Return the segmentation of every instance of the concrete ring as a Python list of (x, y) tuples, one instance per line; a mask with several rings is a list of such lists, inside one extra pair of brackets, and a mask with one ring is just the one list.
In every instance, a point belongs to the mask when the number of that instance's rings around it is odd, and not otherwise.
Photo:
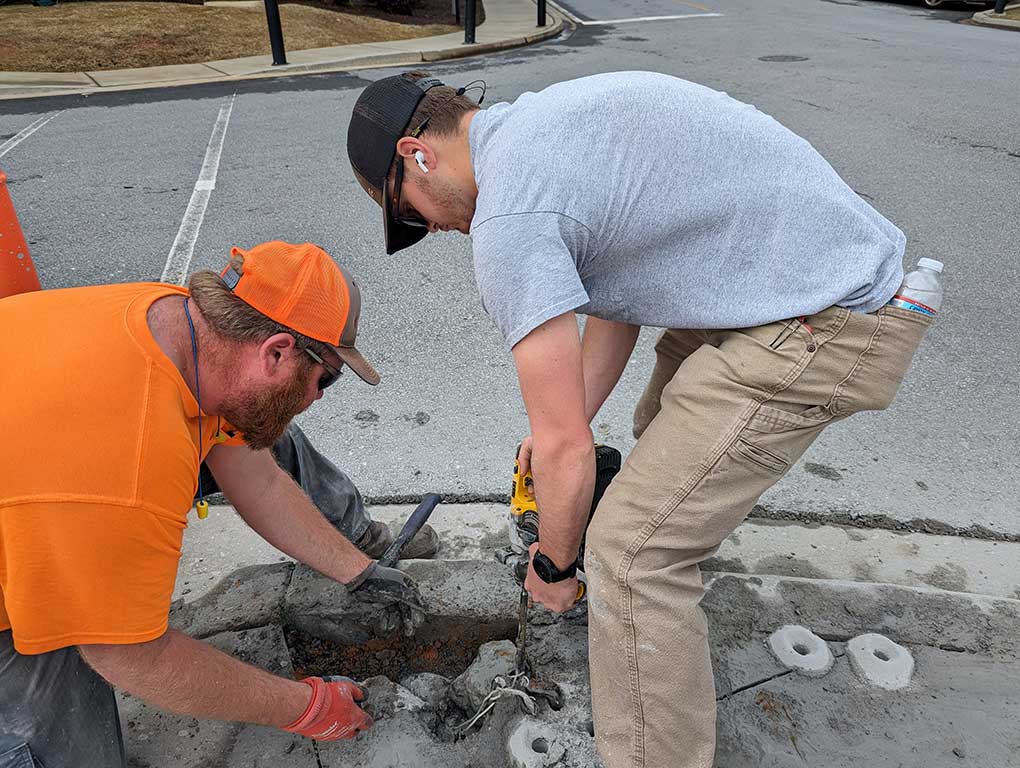
[(811, 677), (819, 677), (826, 674), (833, 666), (834, 658), (826, 642), (806, 628), (799, 625), (785, 625), (768, 636), (767, 644), (772, 653), (783, 666)]
[(865, 682), (887, 690), (897, 690), (907, 686), (911, 680), (914, 663), (912, 655), (906, 648), (878, 633), (866, 633), (851, 639), (846, 646), (852, 668)]

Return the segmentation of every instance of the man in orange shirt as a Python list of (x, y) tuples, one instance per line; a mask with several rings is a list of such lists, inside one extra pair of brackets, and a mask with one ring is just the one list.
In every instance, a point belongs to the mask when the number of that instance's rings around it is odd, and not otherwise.
[(168, 627), (168, 612), (187, 518), (203, 458), (234, 507), (250, 526), (280, 550), (395, 612), (411, 630), (423, 615), (417, 587), (402, 572), (377, 565), (337, 531), (274, 460), (269, 450), (295, 416), (320, 397), (345, 365), (371, 385), (380, 377), (354, 346), (361, 301), (358, 287), (319, 247), (272, 242), (245, 252), (235, 249), (224, 273), (197, 272), (187, 288), (155, 283), (97, 286), (23, 294), (0, 300), (0, 424), (16, 438), (0, 445), (0, 766), (42, 764), (52, 768), (124, 766), (124, 753), (112, 684), (164, 709), (199, 717), (259, 723), (323, 740), (351, 737), (372, 724), (360, 706), (361, 688), (346, 678), (291, 680), (260, 671)]

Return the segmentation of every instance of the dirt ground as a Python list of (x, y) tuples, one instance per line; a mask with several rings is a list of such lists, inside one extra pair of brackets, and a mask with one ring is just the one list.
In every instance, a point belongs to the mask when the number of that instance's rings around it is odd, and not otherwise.
[[(271, 53), (264, 7), (232, 8), (157, 2), (63, 2), (53, 7), (35, 7), (26, 3), (0, 7), (0, 71), (36, 71), (69, 72), (189, 63)], [(314, 2), (280, 5), (284, 41), (287, 51), (347, 44), (431, 36), (457, 31), (451, 23), (434, 23), (435, 15), (425, 14), (420, 18), (385, 14), (342, 11)]]

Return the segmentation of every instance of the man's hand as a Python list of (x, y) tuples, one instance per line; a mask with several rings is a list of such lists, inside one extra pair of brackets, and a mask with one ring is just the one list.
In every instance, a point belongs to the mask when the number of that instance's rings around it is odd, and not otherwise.
[(527, 435), (521, 442), (517, 457), (520, 471), (520, 477), (525, 477), (531, 469), (531, 458), (533, 447), (533, 439), (531, 435)]
[(543, 581), (536, 573), (533, 566), (533, 558), (539, 550), (540, 543), (536, 542), (529, 548), (529, 562), (528, 571), (524, 586), (534, 601), (557, 613), (561, 613), (573, 607), (576, 603), (578, 587), (578, 581), (576, 577), (550, 584)]
[(387, 606), (394, 605), (398, 607), (405, 635), (410, 637), (423, 622), (425, 617), (425, 608), (417, 584), (406, 574), (396, 569), (381, 566), (374, 560), (359, 576), (346, 585), (348, 592), (361, 599)]
[(311, 687), (311, 698), (305, 711), (296, 721), (285, 727), (285, 731), (299, 734), (320, 741), (330, 741), (352, 738), (372, 725), (372, 718), (354, 702), (365, 699), (365, 690), (351, 679), (337, 676), (324, 678), (312, 677), (301, 680)]

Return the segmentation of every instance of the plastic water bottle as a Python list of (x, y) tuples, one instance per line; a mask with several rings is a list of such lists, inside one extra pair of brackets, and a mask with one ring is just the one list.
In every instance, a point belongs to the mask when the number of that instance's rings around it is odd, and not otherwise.
[(889, 304), (903, 309), (930, 316), (936, 315), (940, 307), (943, 293), (941, 276), (944, 266), (942, 262), (932, 259), (920, 258), (916, 268), (907, 274), (899, 290)]

